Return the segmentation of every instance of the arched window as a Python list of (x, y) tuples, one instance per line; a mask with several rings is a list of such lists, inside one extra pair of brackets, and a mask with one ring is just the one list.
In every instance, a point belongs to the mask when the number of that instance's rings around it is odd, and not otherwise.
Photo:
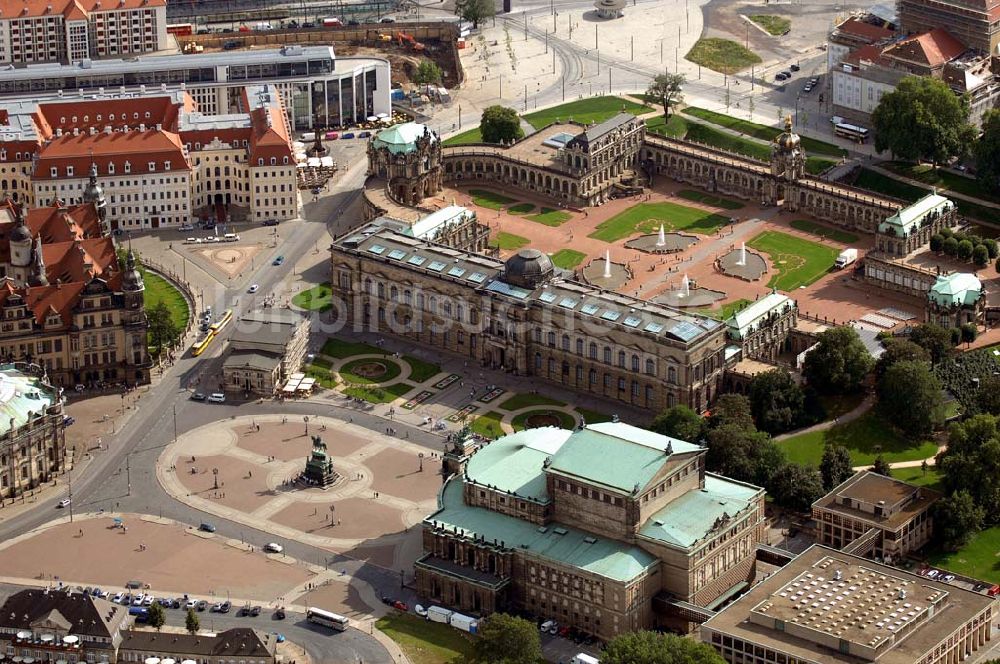
[(596, 370), (592, 369), (589, 372), (589, 384), (592, 385), (596, 384), (597, 380), (597, 374)]
[(393, 285), (390, 289), (390, 299), (394, 302), (398, 301), (398, 289), (397, 287)]
[(555, 333), (551, 331), (547, 333), (547, 344), (551, 347), (555, 347), (556, 340)]
[(382, 282), (378, 282), (377, 287), (378, 297), (380, 298), (384, 298), (385, 296), (385, 286)]
[(369, 294), (369, 295), (374, 294), (373, 285), (371, 278), (365, 278), (364, 284), (364, 288), (365, 292)]
[(584, 342), (582, 338), (578, 338), (576, 341), (576, 354), (582, 356), (584, 353)]
[(570, 349), (570, 337), (564, 334), (562, 337), (562, 350), (568, 352)]
[(552, 358), (548, 358), (548, 372), (550, 375), (556, 373), (557, 370), (556, 365), (556, 361)]
[(540, 353), (535, 353), (534, 361), (535, 367), (536, 370), (540, 370), (542, 365), (542, 357)]
[(640, 369), (640, 361), (637, 355), (633, 354), (631, 357), (631, 370), (634, 372), (638, 372)]
[(597, 347), (596, 343), (592, 342), (589, 345), (589, 355), (590, 359), (597, 360)]
[(410, 290), (407, 289), (403, 291), (404, 303), (408, 305), (412, 305), (412, 294)]
[(612, 360), (612, 352), (610, 347), (605, 346), (603, 350), (603, 361), (608, 364), (611, 364)]
[(416, 307), (419, 311), (424, 309), (425, 301), (424, 295), (418, 292), (416, 300)]
[(619, 351), (618, 356), (618, 366), (625, 369), (626, 363), (626, 353), (623, 351)]
[(672, 367), (668, 367), (667, 378), (668, 383), (677, 384), (677, 371), (675, 367), (671, 366)]
[(647, 359), (645, 363), (645, 373), (648, 375), (656, 375), (655, 366), (655, 362), (651, 359)]

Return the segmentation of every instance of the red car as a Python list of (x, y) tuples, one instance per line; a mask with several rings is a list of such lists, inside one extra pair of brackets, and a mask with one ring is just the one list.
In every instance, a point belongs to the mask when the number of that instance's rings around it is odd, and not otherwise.
[(404, 612), (408, 612), (408, 605), (401, 600), (397, 600), (392, 603), (393, 607), (398, 610)]

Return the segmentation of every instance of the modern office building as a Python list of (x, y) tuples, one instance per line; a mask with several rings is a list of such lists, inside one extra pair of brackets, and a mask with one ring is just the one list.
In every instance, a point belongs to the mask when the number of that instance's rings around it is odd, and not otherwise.
[(729, 664), (856, 664), (862, 661), (882, 664), (955, 664), (967, 660), (990, 641), (994, 606), (994, 598), (815, 544), (700, 626), (702, 640), (712, 645)]
[(866, 470), (853, 475), (812, 505), (812, 514), (817, 526), (817, 539), (819, 543), (839, 549), (847, 546), (873, 529), (879, 532), (872, 545), (872, 553), (879, 559), (888, 562), (898, 560), (925, 545), (931, 538), (933, 531), (932, 505), (942, 496), (939, 492), (913, 485)]
[(0, 193), (32, 206), (57, 200), (70, 204), (81, 202), (87, 187), (94, 177), (106, 195), (106, 222), (113, 228), (134, 229), (172, 227), (191, 222), (193, 216), (246, 218), (257, 221), (271, 218), (284, 219), (297, 217), (299, 202), (290, 130), (279, 95), (273, 86), (247, 86), (239, 89), (242, 112), (215, 116), (201, 112), (186, 91), (112, 94), (70, 99), (0, 101)]
[(166, 0), (110, 0), (105, 3), (100, 0), (60, 0), (30, 1), (5, 3), (0, 14), (0, 63), (26, 64), (50, 62), (76, 62), (91, 58), (110, 57), (164, 50), (168, 47), (166, 8)]
[(273, 85), (281, 96), (289, 125), (297, 130), (355, 124), (380, 113), (391, 114), (390, 62), (380, 58), (336, 57), (332, 46), (305, 46), (289, 45), (281, 48), (192, 54), (179, 57), (174, 55), (149, 55), (130, 59), (85, 60), (69, 65), (49, 64), (7, 71), (0, 78), (0, 99), (13, 97), (49, 100), (56, 98), (79, 98), (108, 93), (142, 93), (156, 89), (161, 91), (186, 90), (196, 103), (199, 111), (207, 115), (221, 115), (246, 112), (241, 91), (249, 85)]
[(62, 392), (50, 384), (43, 368), (36, 364), (19, 363), (0, 365), (0, 498), (14, 497), (53, 479), (54, 475), (64, 469), (66, 449)]
[(764, 490), (704, 471), (705, 448), (621, 423), (600, 423), (574, 431), (547, 427), (524, 430), (486, 444), (464, 460), (464, 468), (454, 468), (439, 497), (439, 509), (423, 520), (424, 556), (415, 563), (415, 585), (422, 596), (456, 609), (484, 615), (497, 611), (526, 611), (606, 640), (624, 632), (659, 627), (687, 630), (691, 626), (678, 608), (680, 601), (710, 607), (747, 587), (754, 574), (757, 544), (764, 539)]

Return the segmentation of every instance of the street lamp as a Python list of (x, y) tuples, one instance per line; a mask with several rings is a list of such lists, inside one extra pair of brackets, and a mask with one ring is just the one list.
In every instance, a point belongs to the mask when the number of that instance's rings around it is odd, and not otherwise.
[(216, 490), (219, 488), (218, 479), (219, 468), (213, 468), (212, 470), (213, 476), (213, 480), (214, 484), (213, 489)]
[(305, 435), (308, 436), (309, 434), (308, 424), (309, 422), (309, 416), (305, 415), (307, 416), (303, 416), (303, 420), (305, 424)]
[(419, 468), (418, 472), (422, 472), (423, 470), (423, 460), (425, 455), (421, 451), (418, 455), (419, 464)]

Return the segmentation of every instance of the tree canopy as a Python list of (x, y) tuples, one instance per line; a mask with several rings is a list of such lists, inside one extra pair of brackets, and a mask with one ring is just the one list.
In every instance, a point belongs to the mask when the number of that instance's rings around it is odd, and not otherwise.
[(984, 509), (986, 524), (993, 525), (1000, 523), (1000, 427), (997, 415), (981, 414), (969, 418), (963, 422), (954, 424), (950, 427), (948, 446), (937, 456), (937, 464), (942, 476), (942, 484), (949, 493), (968, 492), (976, 505)]
[(772, 434), (782, 433), (803, 426), (807, 426), (818, 420), (813, 413), (807, 408), (806, 397), (801, 387), (786, 370), (777, 368), (755, 375), (749, 384), (749, 397), (753, 418), (758, 428)]
[(147, 311), (148, 331), (151, 344), (160, 350), (165, 346), (171, 345), (178, 339), (180, 331), (175, 323), (165, 302), (160, 301)]
[(638, 631), (625, 633), (612, 639), (601, 653), (599, 661), (603, 664), (725, 664), (723, 660), (709, 644), (671, 634), (666, 634), (649, 631)]
[(185, 619), (185, 628), (189, 633), (194, 634), (200, 629), (200, 620), (194, 609), (188, 609)]
[(853, 475), (853, 470), (850, 452), (841, 445), (826, 443), (820, 466), (820, 471), (824, 490), (829, 491)]
[(726, 424), (733, 424), (743, 429), (755, 429), (749, 400), (745, 395), (729, 393), (717, 397), (713, 404), (708, 422), (709, 428), (714, 428)]
[(465, 20), (473, 23), (474, 27), (478, 28), (480, 23), (485, 19), (495, 16), (495, 0), (457, 0), (455, 9), (455, 13)]
[(493, 105), (484, 109), (481, 118), (480, 130), (484, 143), (506, 143), (523, 138), (524, 134), (520, 124), (520, 118), (514, 109), (498, 105)]
[(417, 85), (427, 85), (436, 84), (440, 82), (442, 78), (442, 70), (434, 61), (425, 58), (419, 64), (410, 79)]
[(650, 427), (654, 432), (689, 442), (696, 443), (701, 439), (704, 422), (703, 417), (686, 405), (678, 405), (667, 409), (658, 415), (653, 421)]
[(787, 507), (801, 511), (807, 511), (815, 501), (824, 495), (823, 481), (819, 471), (814, 468), (793, 463), (786, 463), (772, 477), (768, 490), (778, 503)]
[(159, 631), (166, 622), (166, 617), (164, 607), (157, 602), (153, 602), (148, 608), (147, 618), (146, 621), (148, 625), (158, 630)]
[(656, 75), (649, 85), (646, 93), (648, 97), (656, 99), (663, 106), (665, 117), (669, 118), (670, 114), (670, 107), (683, 102), (683, 95), (682, 88), (686, 78), (684, 74), (679, 73), (671, 74), (670, 72)]
[(931, 370), (927, 363), (910, 360), (905, 360), (896, 363), (887, 369), (877, 383), (878, 409), (881, 416), (908, 435), (915, 436), (923, 436), (929, 434), (935, 425), (941, 421), (941, 383)]
[(872, 472), (888, 477), (891, 477), (891, 467), (882, 453), (878, 453), (871, 468)]
[(875, 147), (877, 151), (889, 150), (893, 156), (912, 161), (928, 161), (936, 164), (946, 161), (951, 157), (964, 154), (975, 141), (977, 132), (969, 123), (969, 106), (966, 97), (956, 96), (946, 83), (939, 79), (931, 77), (906, 76), (897, 84), (895, 90), (884, 95), (871, 115), (875, 133)]
[(982, 124), (983, 134), (975, 144), (974, 151), (978, 180), (989, 190), (995, 192), (1000, 191), (1000, 110), (994, 109), (985, 112)]
[(492, 613), (479, 623), (478, 637), (475, 642), (474, 651), (476, 661), (485, 664), (536, 664), (543, 659), (538, 629), (534, 623), (522, 618), (502, 613)]
[(961, 491), (945, 497), (935, 503), (934, 511), (935, 538), (945, 550), (956, 551), (967, 543), (976, 532), (982, 528), (984, 519), (984, 510), (976, 504), (969, 492)]
[(930, 355), (932, 363), (937, 364), (952, 354), (954, 347), (950, 330), (933, 323), (924, 323), (913, 327), (909, 340), (925, 349)]
[(872, 368), (873, 360), (854, 329), (846, 326), (829, 329), (820, 333), (817, 346), (806, 355), (803, 368), (803, 374), (811, 387), (824, 394), (839, 394), (857, 391), (865, 377)]
[(874, 370), (876, 378), (880, 378), (889, 367), (900, 361), (908, 361), (929, 362), (931, 355), (926, 349), (910, 340), (899, 337), (889, 337), (881, 341), (885, 351), (876, 362)]

